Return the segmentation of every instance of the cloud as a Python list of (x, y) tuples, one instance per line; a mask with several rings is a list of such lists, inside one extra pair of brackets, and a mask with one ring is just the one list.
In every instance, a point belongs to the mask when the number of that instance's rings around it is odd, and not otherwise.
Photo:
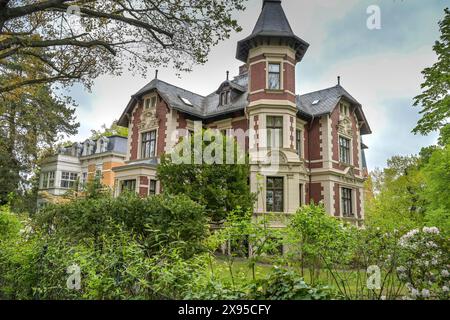
[[(423, 137), (415, 136), (410, 133), (418, 118), (417, 109), (412, 108), (412, 98), (420, 92), (421, 71), (436, 60), (431, 45), (439, 37), (437, 22), (442, 16), (444, 5), (441, 0), (407, 0), (403, 1), (385, 0), (351, 0), (339, 1), (321, 0), (311, 1), (283, 0), (283, 6), (294, 33), (311, 44), (304, 59), (297, 67), (297, 93), (304, 93), (335, 85), (337, 75), (342, 76), (342, 85), (361, 102), (374, 134), (364, 137), (370, 148), (367, 153), (369, 167), (382, 166), (391, 155), (417, 153), (421, 146), (432, 144), (437, 136)], [(152, 69), (146, 78), (135, 77), (127, 71), (120, 77), (103, 76), (97, 79), (91, 93), (84, 91), (79, 85), (73, 88), (72, 92), (80, 107), (76, 110), (81, 126), (79, 134), (71, 139), (83, 140), (89, 135), (91, 129), (99, 129), (102, 124), (109, 124), (120, 117), (131, 96), (155, 76)], [(249, 0), (247, 4), (247, 10), (235, 16), (244, 30), (240, 33), (235, 33), (212, 49), (207, 64), (194, 67), (193, 72), (184, 74), (179, 79), (171, 69), (159, 69), (159, 78), (173, 84), (204, 95), (211, 93), (225, 80), (225, 73), (228, 69), (234, 76), (242, 63), (235, 59), (236, 43), (251, 33), (261, 9), (261, 0)], [(367, 5), (378, 4), (382, 11), (382, 30), (370, 32), (366, 27)]]

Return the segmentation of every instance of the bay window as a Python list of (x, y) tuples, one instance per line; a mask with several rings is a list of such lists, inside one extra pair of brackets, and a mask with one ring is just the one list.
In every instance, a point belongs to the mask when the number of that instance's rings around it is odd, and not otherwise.
[(268, 68), (268, 89), (273, 90), (280, 90), (281, 88), (281, 67), (280, 63), (269, 63)]
[(267, 116), (266, 120), (267, 138), (267, 147), (270, 148), (282, 148), (283, 144), (283, 117), (281, 116)]
[(266, 190), (266, 207), (267, 211), (272, 212), (283, 212), (284, 192), (284, 179), (281, 177), (267, 177)]
[(64, 172), (63, 170), (61, 177), (61, 188), (64, 188), (69, 189), (75, 187), (76, 182), (78, 178), (78, 174), (77, 173), (69, 172)]

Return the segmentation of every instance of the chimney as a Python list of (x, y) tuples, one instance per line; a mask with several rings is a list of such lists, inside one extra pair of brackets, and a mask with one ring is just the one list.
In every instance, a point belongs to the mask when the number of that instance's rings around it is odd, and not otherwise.
[(244, 74), (248, 72), (248, 69), (247, 64), (244, 64), (240, 66), (239, 69), (239, 75), (240, 75)]

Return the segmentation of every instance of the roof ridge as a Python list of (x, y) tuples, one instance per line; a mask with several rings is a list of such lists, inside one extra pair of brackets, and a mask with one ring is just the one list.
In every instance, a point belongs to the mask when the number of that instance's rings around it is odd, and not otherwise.
[(155, 81), (161, 82), (165, 84), (181, 90), (198, 96), (202, 98), (203, 98), (207, 97), (194, 92), (180, 87), (167, 82), (159, 79), (154, 79), (151, 81), (157, 80)]
[(302, 94), (298, 94), (295, 96), (300, 97), (311, 94), (323, 91), (335, 88), (339, 86), (343, 89), (340, 85), (336, 85), (334, 86), (333, 86), (317, 90), (309, 92)]

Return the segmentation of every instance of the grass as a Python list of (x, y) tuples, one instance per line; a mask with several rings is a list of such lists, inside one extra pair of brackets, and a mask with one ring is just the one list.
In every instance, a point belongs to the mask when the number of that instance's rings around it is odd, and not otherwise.
[[(217, 256), (213, 263), (213, 268), (214, 276), (227, 283), (242, 283), (253, 278), (253, 272), (251, 268), (249, 268), (249, 260), (242, 258), (235, 258), (230, 269), (230, 267), (226, 257), (222, 256)], [(341, 282), (339, 285), (342, 291), (347, 295), (352, 297), (361, 296), (361, 288), (366, 286), (365, 285), (367, 278), (366, 272), (362, 270), (358, 272), (355, 270), (342, 270), (334, 272), (335, 276), (345, 281), (345, 287)], [(314, 283), (322, 285), (327, 285), (333, 289), (339, 291), (332, 274), (327, 270), (320, 270), (318, 277), (311, 278), (311, 270), (305, 268), (303, 275), (304, 281), (310, 284)], [(270, 263), (257, 263), (255, 267), (255, 279), (261, 279), (266, 277), (274, 265)], [(396, 278), (390, 281), (394, 281), (394, 285), (399, 287), (400, 290), (397, 295), (402, 296), (405, 292), (405, 287), (403, 289)], [(300, 273), (301, 271), (297, 269), (295, 270)], [(380, 291), (376, 290), (375, 293)]]

